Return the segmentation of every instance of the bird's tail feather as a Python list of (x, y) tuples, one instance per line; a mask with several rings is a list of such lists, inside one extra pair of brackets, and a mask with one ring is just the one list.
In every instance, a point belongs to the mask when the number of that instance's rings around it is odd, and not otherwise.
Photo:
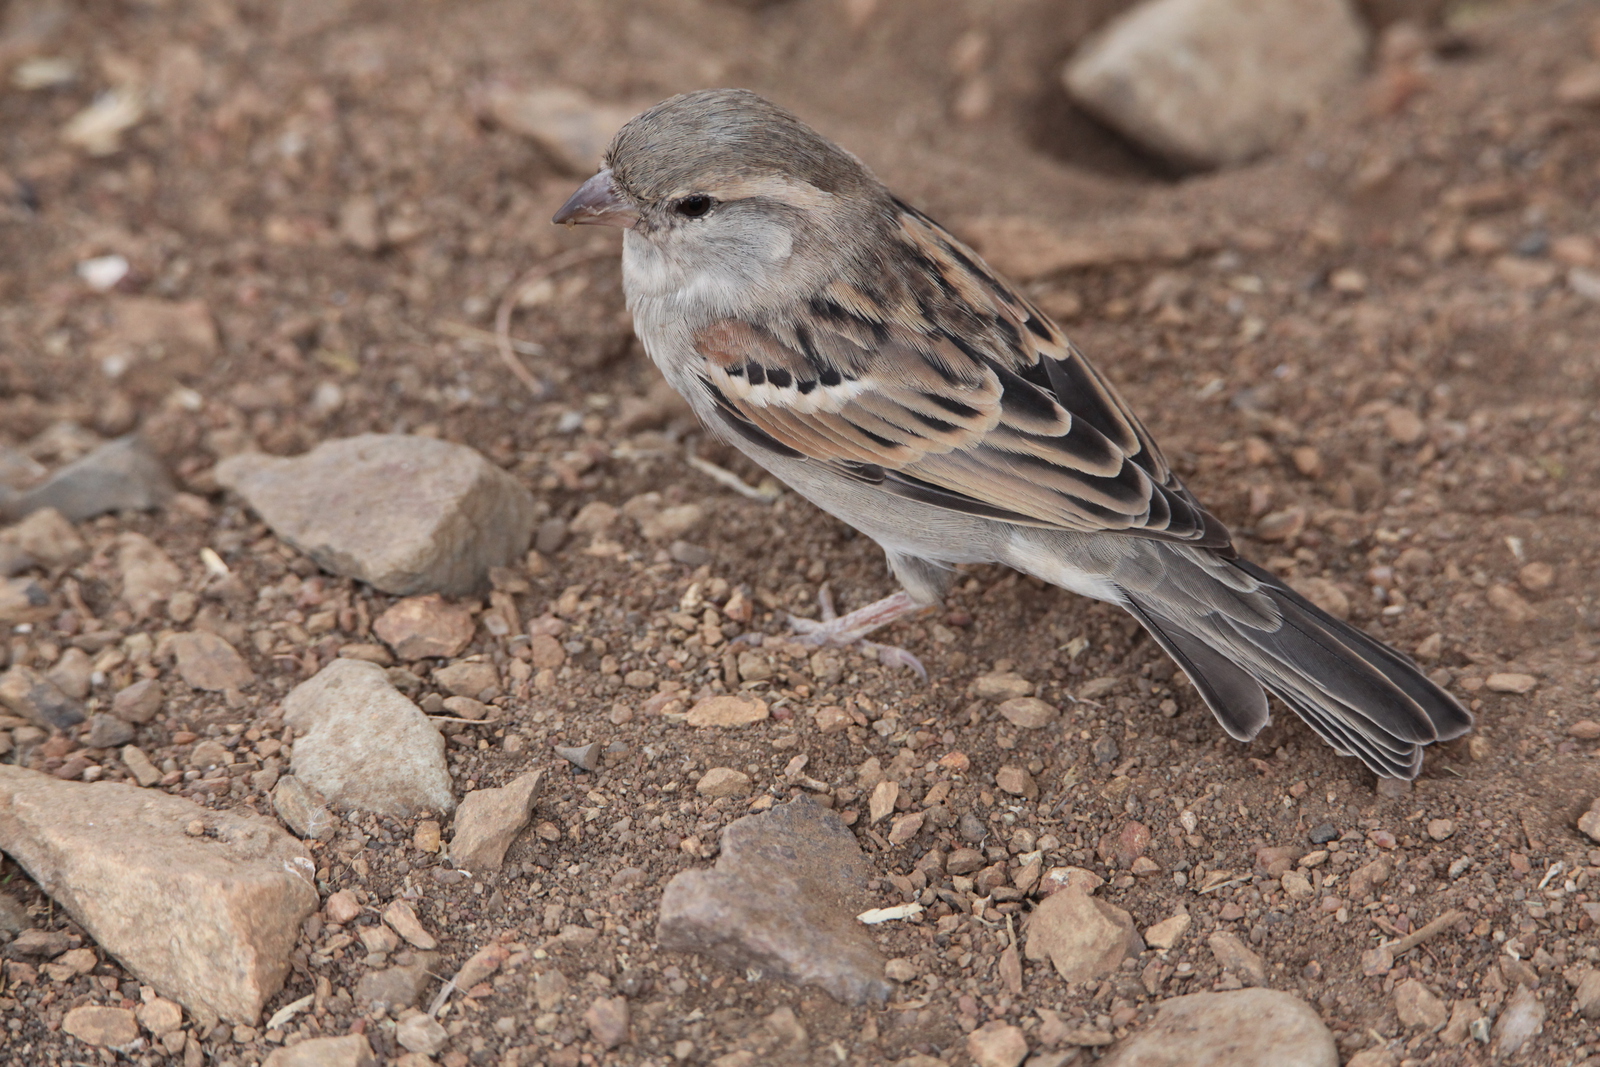
[(1161, 597), (1129, 593), (1129, 606), (1158, 643), (1183, 668), (1228, 734), (1243, 741), (1254, 737), (1268, 720), (1264, 689), (1279, 697), (1339, 753), (1358, 756), (1376, 775), (1412, 779), (1420, 769), (1424, 745), (1465, 734), (1473, 718), (1455, 699), (1429, 680), (1409, 658), (1350, 625), (1326, 614), (1268, 572), (1240, 559), (1230, 563), (1245, 573), (1274, 604), (1280, 625), (1268, 630), (1223, 613), (1163, 612)]

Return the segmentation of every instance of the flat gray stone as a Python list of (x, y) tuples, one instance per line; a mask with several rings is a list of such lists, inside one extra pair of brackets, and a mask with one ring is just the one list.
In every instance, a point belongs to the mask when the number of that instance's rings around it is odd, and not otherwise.
[(474, 450), (461, 445), (417, 436), (368, 434), (322, 443), (310, 452), (290, 459), (249, 452), (225, 459), (215, 468), (218, 483), (241, 494), (279, 537), (313, 558), (324, 570), (362, 580), (383, 591), (404, 596), (432, 592), (468, 596), (485, 588), (490, 567), (509, 566), (526, 552), (534, 531), (534, 499), (525, 487)]
[(13, 521), (45, 508), (53, 508), (72, 523), (80, 522), (108, 512), (150, 510), (159, 507), (172, 495), (173, 487), (164, 466), (135, 434), (112, 440), (59, 470), (41, 484), (27, 490), (0, 498), (0, 521)]
[(864, 891), (870, 870), (854, 837), (833, 812), (802, 797), (764, 813), (735, 820), (723, 832), (716, 868), (691, 870), (676, 875), (667, 886), (661, 904), (657, 935), (661, 948), (705, 954), (739, 970), (754, 969), (787, 982), (817, 986), (847, 1005), (887, 999), (891, 986), (884, 976), (885, 959), (855, 916), (874, 904)]
[(1169, 999), (1161, 1003), (1155, 1020), (1117, 1045), (1098, 1067), (1339, 1067), (1339, 1058), (1333, 1037), (1314, 1009), (1300, 998), (1283, 992), (1261, 988), (1215, 993), (1200, 993)]
[(383, 668), (363, 661), (339, 658), (290, 692), (283, 702), (284, 721), (296, 730), (291, 769), (336, 808), (352, 808), (403, 818), (420, 811), (448, 813), (455, 805), (445, 758), (445, 738), (419, 708), (393, 687)]
[(118, 783), (77, 784), (13, 766), (0, 765), (0, 846), (107, 951), (136, 976), (197, 1015), (219, 1016), (234, 1022), (255, 1025), (265, 1001), (281, 988), (301, 922), (318, 906), (312, 858), (302, 846), (266, 819), (206, 809), (182, 798)]
[(1148, 0), (1114, 20), (1081, 47), (1065, 69), (1063, 79), (1073, 101), (1142, 146), (1182, 166), (1203, 168), (1239, 164), (1268, 151), (1359, 76), (1368, 46), (1368, 34), (1348, 0)]

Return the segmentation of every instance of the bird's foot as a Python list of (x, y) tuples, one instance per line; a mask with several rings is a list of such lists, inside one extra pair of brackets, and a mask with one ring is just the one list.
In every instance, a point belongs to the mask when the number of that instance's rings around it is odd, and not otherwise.
[(874, 656), (886, 667), (906, 667), (914, 671), (924, 682), (928, 673), (918, 658), (907, 650), (866, 640), (867, 635), (886, 625), (925, 610), (927, 605), (918, 604), (904, 590), (842, 616), (835, 611), (829, 587), (823, 583), (818, 592), (821, 620), (814, 620), (788, 615), (787, 620), (796, 633), (798, 642), (823, 647), (845, 648), (855, 646)]

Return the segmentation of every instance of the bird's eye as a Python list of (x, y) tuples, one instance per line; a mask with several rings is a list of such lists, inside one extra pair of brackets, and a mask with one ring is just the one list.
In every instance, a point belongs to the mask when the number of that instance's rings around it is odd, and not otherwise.
[(713, 204), (712, 198), (703, 194), (694, 194), (678, 200), (673, 206), (677, 214), (689, 218), (700, 218), (707, 214)]

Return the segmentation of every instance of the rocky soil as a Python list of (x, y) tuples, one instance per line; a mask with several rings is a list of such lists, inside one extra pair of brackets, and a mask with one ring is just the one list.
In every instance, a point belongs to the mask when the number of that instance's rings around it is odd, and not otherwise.
[[(1280, 1063), (1390, 1065), (1600, 1063), (1600, 713), (1600, 417), (1600, 12), (1586, 3), (1430, 5), (1439, 22), (1394, 22), (1403, 5), (1361, 4), (1373, 53), (1357, 80), (1256, 162), (1193, 176), (1130, 147), (1073, 106), (1059, 74), (1074, 46), (1126, 4), (671, 0), (583, 4), (11, 0), (0, 22), (0, 849), (0, 1058), (8, 1062), (260, 1065), (901, 1064)], [(702, 435), (638, 349), (622, 305), (615, 236), (547, 225), (619, 119), (672, 91), (745, 84), (796, 108), (1022, 283), (1124, 391), (1198, 495), (1237, 531), (1243, 552), (1420, 661), (1479, 715), (1475, 733), (1432, 751), (1417, 783), (1379, 783), (1284, 713), (1250, 746), (1226, 739), (1183, 677), (1123, 614), (995, 568), (970, 568), (943, 609), (890, 631), (931, 677), (792, 641), (785, 614), (814, 615), (823, 583), (849, 609), (892, 588), (878, 550)]]

